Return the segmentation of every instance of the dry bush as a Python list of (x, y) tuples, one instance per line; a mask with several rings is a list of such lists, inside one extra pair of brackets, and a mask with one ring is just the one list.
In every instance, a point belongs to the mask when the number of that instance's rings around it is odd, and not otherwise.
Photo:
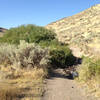
[(27, 43), (24, 41), (20, 41), (20, 44), (18, 46), (14, 45), (6, 44), (1, 44), (0, 47), (0, 64), (5, 64), (6, 66), (9, 65), (9, 64), (14, 66), (16, 68), (14, 69), (21, 68), (31, 68), (35, 67), (42, 68), (40, 67), (44, 68), (48, 66), (49, 58), (48, 49), (43, 49), (39, 46), (38, 46), (33, 43)]

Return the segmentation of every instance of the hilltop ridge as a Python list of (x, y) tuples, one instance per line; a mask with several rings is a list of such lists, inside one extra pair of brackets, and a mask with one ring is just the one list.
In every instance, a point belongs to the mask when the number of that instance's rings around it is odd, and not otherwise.
[(0, 27), (0, 36), (4, 36), (3, 35), (6, 31), (7, 29)]
[(92, 55), (100, 53), (100, 44), (99, 46), (100, 42), (100, 4), (96, 4), (98, 5), (93, 6), (90, 8), (86, 9), (86, 10), (79, 13), (75, 15), (61, 19), (55, 22), (51, 23), (44, 27), (48, 28), (46, 29), (50, 29), (55, 30), (53, 31), (57, 34), (57, 38), (60, 39), (58, 40), (65, 43), (70, 44), (71, 47), (75, 46), (81, 49), (79, 50), (83, 52), (83, 54), (90, 55)]

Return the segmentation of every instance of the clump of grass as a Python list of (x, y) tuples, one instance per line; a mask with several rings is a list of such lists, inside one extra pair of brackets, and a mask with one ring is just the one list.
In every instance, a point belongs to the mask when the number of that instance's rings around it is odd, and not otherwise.
[(90, 80), (94, 78), (98, 79), (97, 78), (99, 79), (100, 75), (100, 59), (87, 58), (83, 58), (83, 62), (81, 66), (79, 71), (80, 75), (80, 79), (84, 81)]
[(80, 65), (79, 74), (79, 81), (82, 82), (88, 86), (90, 91), (95, 93), (96, 96), (97, 94), (100, 98), (100, 57), (98, 60), (95, 56), (95, 58), (89, 58), (85, 57), (84, 59), (83, 57), (83, 62), (81, 66)]

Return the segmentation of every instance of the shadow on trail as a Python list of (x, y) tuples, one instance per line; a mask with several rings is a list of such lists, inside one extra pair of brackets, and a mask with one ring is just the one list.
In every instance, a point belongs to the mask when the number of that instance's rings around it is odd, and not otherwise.
[[(71, 75), (66, 75), (62, 73), (56, 72), (54, 72), (54, 71), (50, 73), (50, 75), (49, 79), (52, 78), (50, 79), (57, 78), (63, 78), (73, 80), (73, 79)], [(61, 70), (63, 70), (62, 68)]]
[[(74, 79), (73, 75), (76, 73), (77, 73), (77, 78), (78, 76), (78, 74), (76, 70), (77, 66), (81, 64), (82, 62), (82, 58), (76, 58), (76, 60), (74, 64), (73, 65), (60, 68), (53, 69), (50, 73), (49, 75), (49, 79), (58, 78), (63, 78), (71, 80), (75, 80)], [(66, 70), (69, 69), (70, 73), (73, 69), (73, 72), (68, 74), (64, 73), (64, 70)], [(71, 71), (71, 69), (72, 69), (72, 70)]]

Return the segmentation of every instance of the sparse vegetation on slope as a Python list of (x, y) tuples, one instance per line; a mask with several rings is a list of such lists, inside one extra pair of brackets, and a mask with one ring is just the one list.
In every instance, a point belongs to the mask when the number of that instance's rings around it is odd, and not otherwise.
[(80, 12), (80, 13), (70, 17), (66, 18), (64, 18), (48, 25), (45, 27), (48, 29), (50, 29), (54, 30), (57, 35), (58, 40), (65, 43), (70, 44), (70, 46), (76, 45), (77, 47), (81, 49), (81, 51), (83, 51), (85, 55), (90, 55), (88, 56), (94, 55), (100, 53), (100, 45), (99, 47), (100, 41), (100, 4), (96, 5), (82, 12)]

